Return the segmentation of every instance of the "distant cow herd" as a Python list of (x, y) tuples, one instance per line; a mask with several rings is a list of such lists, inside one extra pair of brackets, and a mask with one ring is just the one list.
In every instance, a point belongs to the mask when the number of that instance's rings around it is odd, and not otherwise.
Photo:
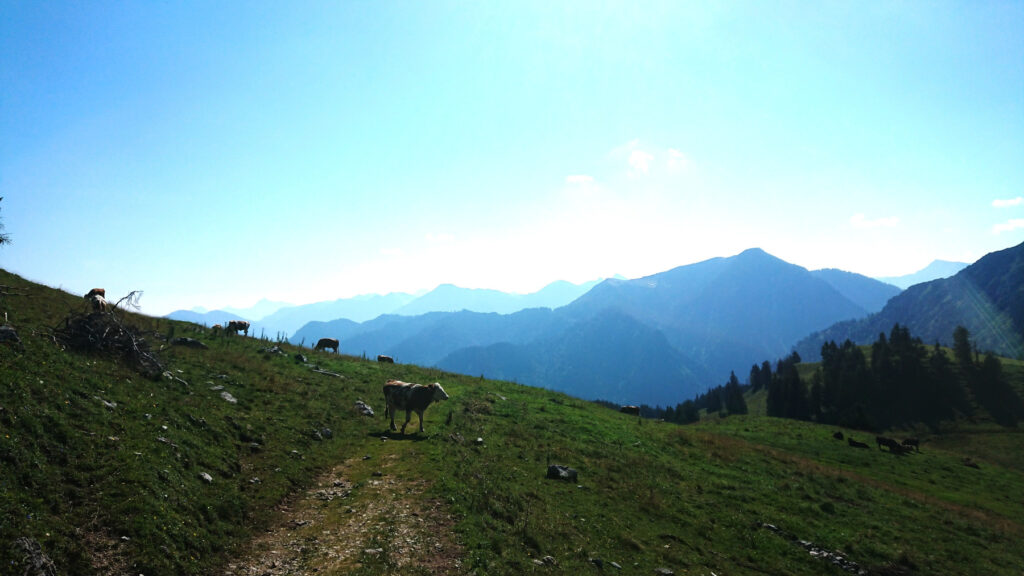
[[(876, 444), (879, 450), (886, 448), (890, 453), (897, 454), (906, 454), (912, 452), (919, 452), (919, 439), (915, 438), (904, 438), (901, 443), (895, 439), (883, 436), (876, 436)], [(852, 436), (845, 439), (850, 447), (866, 449), (871, 447), (869, 444), (855, 440)], [(843, 440), (845, 435), (840, 431), (833, 433), (833, 438), (839, 440)]]

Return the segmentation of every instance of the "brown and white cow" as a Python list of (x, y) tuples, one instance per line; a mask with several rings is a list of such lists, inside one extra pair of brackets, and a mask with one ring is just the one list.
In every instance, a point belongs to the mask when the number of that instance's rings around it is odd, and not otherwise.
[(388, 380), (383, 387), (383, 392), (385, 399), (385, 418), (390, 417), (390, 430), (397, 430), (394, 420), (396, 410), (406, 410), (406, 418), (401, 430), (402, 435), (411, 419), (411, 414), (414, 410), (419, 418), (419, 431), (423, 433), (423, 416), (426, 409), (432, 402), (447, 400), (449, 397), (439, 383), (424, 385), (403, 382), (396, 380)]
[(89, 299), (89, 302), (94, 312), (106, 312), (109, 305), (107, 301), (102, 295), (96, 294)]
[(385, 363), (394, 364), (394, 360), (392, 357), (384, 355), (378, 355), (377, 358), (377, 362), (380, 363)]
[(315, 347), (315, 350), (319, 351), (320, 350), (333, 349), (334, 352), (337, 353), (339, 348), (339, 340), (331, 338), (320, 338)]
[(640, 407), (633, 405), (622, 405), (619, 411), (625, 414), (636, 415), (640, 415)]
[(105, 298), (105, 288), (92, 288), (84, 297), (89, 303), (94, 312), (106, 312), (109, 305)]
[(227, 333), (232, 334), (236, 334), (240, 331), (243, 331), (246, 336), (248, 335), (248, 331), (250, 327), (250, 323), (248, 321), (238, 320), (230, 320), (225, 329)]

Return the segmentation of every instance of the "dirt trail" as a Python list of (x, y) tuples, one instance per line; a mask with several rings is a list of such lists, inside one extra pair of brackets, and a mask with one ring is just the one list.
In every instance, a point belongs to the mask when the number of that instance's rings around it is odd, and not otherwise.
[(268, 531), (251, 542), (241, 557), (227, 566), (225, 576), (341, 575), (356, 572), (368, 574), (462, 574), (460, 548), (452, 532), (454, 521), (443, 503), (425, 496), (427, 484), (424, 480), (391, 476), (388, 471), (397, 456), (391, 455), (377, 460), (352, 459), (343, 463), (319, 477), (312, 488), (300, 497), (279, 507), (279, 520)]

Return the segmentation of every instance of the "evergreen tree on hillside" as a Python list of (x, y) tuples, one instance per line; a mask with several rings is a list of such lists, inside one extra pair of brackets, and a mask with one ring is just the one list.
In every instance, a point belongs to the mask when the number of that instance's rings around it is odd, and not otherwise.
[(995, 421), (1004, 426), (1016, 426), (1017, 422), (1024, 416), (1024, 407), (1020, 398), (1010, 386), (1004, 377), (1001, 360), (989, 352), (984, 358), (979, 368), (975, 372), (971, 381), (971, 388), (978, 403), (988, 411)]
[(952, 362), (946, 352), (937, 341), (927, 359), (927, 372), (928, 386), (919, 399), (920, 406), (923, 414), (922, 421), (935, 428), (943, 420), (954, 420), (958, 415), (970, 416), (973, 411), (964, 387), (954, 371)]
[(822, 348), (821, 378), (822, 384), (821, 403), (822, 421), (862, 429), (870, 428), (871, 424), (867, 409), (868, 399), (877, 398), (883, 395), (875, 390), (875, 381), (868, 367), (867, 360), (861, 348), (847, 339), (840, 348), (834, 341), (827, 342)]
[(698, 422), (700, 418), (699, 410), (694, 401), (688, 400), (677, 406), (677, 421), (684, 423), (689, 423)]
[(957, 326), (954, 331), (953, 336), (953, 346), (954, 358), (958, 364), (965, 373), (973, 371), (974, 365), (974, 361), (970, 339), (969, 330), (963, 326)]
[(725, 409), (730, 414), (746, 414), (748, 410), (739, 381), (734, 372), (731, 372), (729, 380), (725, 386), (723, 394)]
[(794, 419), (808, 420), (810, 416), (810, 405), (805, 384), (801, 381), (796, 366), (800, 361), (800, 357), (795, 352), (785, 359), (779, 360), (769, 388), (767, 404), (768, 415)]
[(771, 363), (765, 360), (759, 367), (756, 363), (752, 366), (749, 378), (749, 383), (753, 392), (756, 392), (762, 389), (767, 389), (772, 379)]

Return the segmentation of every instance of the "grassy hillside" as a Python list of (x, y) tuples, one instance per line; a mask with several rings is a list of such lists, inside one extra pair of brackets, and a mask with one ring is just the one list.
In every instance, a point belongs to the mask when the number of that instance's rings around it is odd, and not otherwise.
[[(38, 541), (63, 574), (239, 574), (237, 561), (280, 525), (284, 508), (300, 509), (296, 499), (331, 487), (345, 494), (320, 500), (310, 523), (281, 530), (302, 543), (291, 573), (347, 574), (426, 573), (436, 570), (475, 574), (578, 573), (597, 569), (642, 575), (664, 566), (680, 574), (841, 574), (823, 554), (835, 553), (877, 574), (1020, 574), (1024, 569), (1024, 506), (1019, 497), (1024, 484), (1024, 434), (1003, 430), (926, 438), (919, 454), (896, 456), (877, 449), (863, 433), (843, 431), (873, 445), (860, 451), (832, 438), (833, 428), (757, 416), (714, 418), (686, 427), (641, 420), (554, 392), (402, 365), (385, 366), (346, 356), (314, 353), (304, 365), (289, 356), (299, 350), (281, 344), (285, 355), (260, 351), (275, 344), (246, 338), (219, 338), (186, 324), (139, 317), (142, 330), (200, 339), (209, 349), (170, 347), (155, 334), (147, 336), (170, 373), (153, 382), (112, 360), (61, 350), (49, 335), (68, 313), (82, 308), (81, 299), (0, 272), (0, 284), (11, 288), (0, 305), (24, 341), (24, 352), (0, 344), (0, 563), (3, 573), (22, 573), (22, 552), (12, 544), (23, 536)], [(391, 377), (418, 382), (441, 381), (452, 399), (427, 410), (426, 434), (387, 434), (379, 386)], [(337, 526), (373, 508), (391, 486), (405, 499), (360, 530), (370, 544), (346, 561), (326, 546)], [(444, 536), (435, 545), (438, 563), (403, 564), (396, 534), (423, 522)], [(569, 465), (580, 473), (576, 483), (544, 479), (548, 463)], [(368, 401), (378, 415), (366, 418), (353, 407), (356, 400)], [(338, 480), (321, 484), (324, 474), (338, 474)], [(266, 572), (287, 574), (279, 563)]]

